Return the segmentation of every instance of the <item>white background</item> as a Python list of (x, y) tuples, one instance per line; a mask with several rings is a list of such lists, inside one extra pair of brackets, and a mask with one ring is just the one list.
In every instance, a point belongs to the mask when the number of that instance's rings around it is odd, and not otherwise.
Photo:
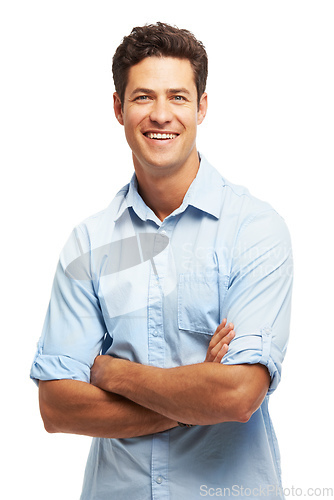
[(232, 182), (246, 185), (255, 196), (270, 202), (285, 219), (292, 235), (295, 261), (295, 278), (290, 345), (283, 370), (283, 381), (271, 400), (271, 412), (281, 449), (284, 486), (304, 489), (334, 487), (333, 473), (332, 388), (333, 330), (333, 198), (332, 191), (334, 112), (333, 88), (334, 6), (332, 1), (315, 0), (245, 1), (121, 2), (101, 0), (15, 1), (2, 1), (0, 13), (1, 157), (2, 312), (1, 317), (2, 391), (1, 429), (2, 433), (1, 499), (74, 500), (79, 498), (90, 438), (68, 435), (49, 435), (44, 431), (38, 409), (38, 391), (29, 378), (30, 367), (45, 316), (58, 255), (72, 228), (84, 218), (106, 207), (120, 187), (129, 181), (132, 171), (130, 152), (112, 110), (112, 56), (123, 36), (128, 34), (133, 26), (161, 20), (191, 30), (206, 46), (209, 57), (209, 113), (199, 129), (198, 148), (221, 173)]

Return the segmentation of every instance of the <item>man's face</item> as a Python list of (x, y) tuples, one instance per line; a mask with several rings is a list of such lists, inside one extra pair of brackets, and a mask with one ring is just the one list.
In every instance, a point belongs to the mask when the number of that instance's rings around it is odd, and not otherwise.
[(165, 175), (195, 161), (198, 166), (196, 142), (197, 125), (203, 121), (207, 107), (207, 95), (202, 94), (199, 107), (197, 100), (197, 91), (194, 79), (194, 74), (189, 60), (169, 57), (148, 57), (130, 68), (125, 93), (123, 110), (117, 94), (114, 94), (114, 107), (116, 116), (119, 122), (124, 125), (126, 137), (133, 154), (134, 164), (136, 171), (155, 176)]

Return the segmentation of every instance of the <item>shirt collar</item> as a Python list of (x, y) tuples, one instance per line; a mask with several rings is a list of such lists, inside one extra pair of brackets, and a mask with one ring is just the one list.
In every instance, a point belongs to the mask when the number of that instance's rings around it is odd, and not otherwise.
[(223, 179), (221, 175), (206, 159), (203, 155), (200, 155), (200, 166), (196, 176), (189, 188), (186, 194), (182, 204), (186, 206), (191, 205), (203, 211), (212, 215), (218, 219), (220, 214), (221, 202), (218, 192), (223, 184)]
[[(173, 212), (173, 216), (181, 213), (190, 205), (213, 216), (218, 219), (221, 205), (221, 199), (219, 198), (218, 191), (223, 184), (223, 179), (220, 173), (207, 161), (203, 155), (200, 155), (200, 165), (197, 174), (195, 178), (189, 187), (187, 192), (180, 207)], [(118, 211), (115, 221), (119, 219), (126, 209), (132, 207), (137, 216), (144, 220), (150, 219), (156, 222), (161, 223), (161, 222), (151, 209), (145, 203), (138, 192), (138, 183), (135, 173), (134, 173), (128, 186), (128, 190)]]

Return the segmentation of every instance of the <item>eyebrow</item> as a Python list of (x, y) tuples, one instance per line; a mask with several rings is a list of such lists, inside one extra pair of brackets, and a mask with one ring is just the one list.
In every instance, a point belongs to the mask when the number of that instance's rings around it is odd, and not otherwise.
[(131, 93), (130, 97), (134, 96), (134, 95), (143, 93), (144, 94), (154, 94), (154, 91), (152, 89), (144, 88), (137, 88)]
[(190, 94), (189, 90), (185, 88), (181, 88), (177, 89), (178, 88), (170, 88), (172, 89), (168, 89), (168, 93), (179, 94), (186, 94), (190, 95)]
[[(154, 90), (146, 88), (137, 88), (131, 93), (130, 98), (137, 94), (145, 94), (152, 95), (156, 93)], [(187, 89), (183, 87), (184, 88), (173, 88), (167, 89), (167, 94), (185, 94), (190, 95), (190, 93)]]

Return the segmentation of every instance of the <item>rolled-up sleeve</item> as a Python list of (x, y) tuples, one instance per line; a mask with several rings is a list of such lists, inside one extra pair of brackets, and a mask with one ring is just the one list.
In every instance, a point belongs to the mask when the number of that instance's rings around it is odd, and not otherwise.
[(95, 292), (94, 281), (87, 268), (84, 278), (78, 279), (68, 272), (69, 265), (83, 255), (89, 254), (89, 241), (83, 230), (79, 227), (74, 230), (61, 253), (53, 284), (50, 301), (41, 336), (38, 343), (37, 350), (31, 369), (30, 376), (37, 384), (39, 380), (70, 379), (90, 382), (90, 369), (97, 354), (99, 353), (106, 330), (98, 298)]
[(229, 351), (222, 361), (226, 364), (250, 364), (261, 363), (267, 367), (271, 378), (269, 394), (275, 390), (281, 378), (282, 362), (284, 358), (288, 342), (290, 318), (293, 272), (293, 266), (290, 236), (284, 221), (274, 210), (268, 210), (248, 219), (240, 229), (233, 251), (228, 289), (222, 307), (222, 317), (226, 317), (228, 321), (234, 323), (236, 336), (229, 346)]

